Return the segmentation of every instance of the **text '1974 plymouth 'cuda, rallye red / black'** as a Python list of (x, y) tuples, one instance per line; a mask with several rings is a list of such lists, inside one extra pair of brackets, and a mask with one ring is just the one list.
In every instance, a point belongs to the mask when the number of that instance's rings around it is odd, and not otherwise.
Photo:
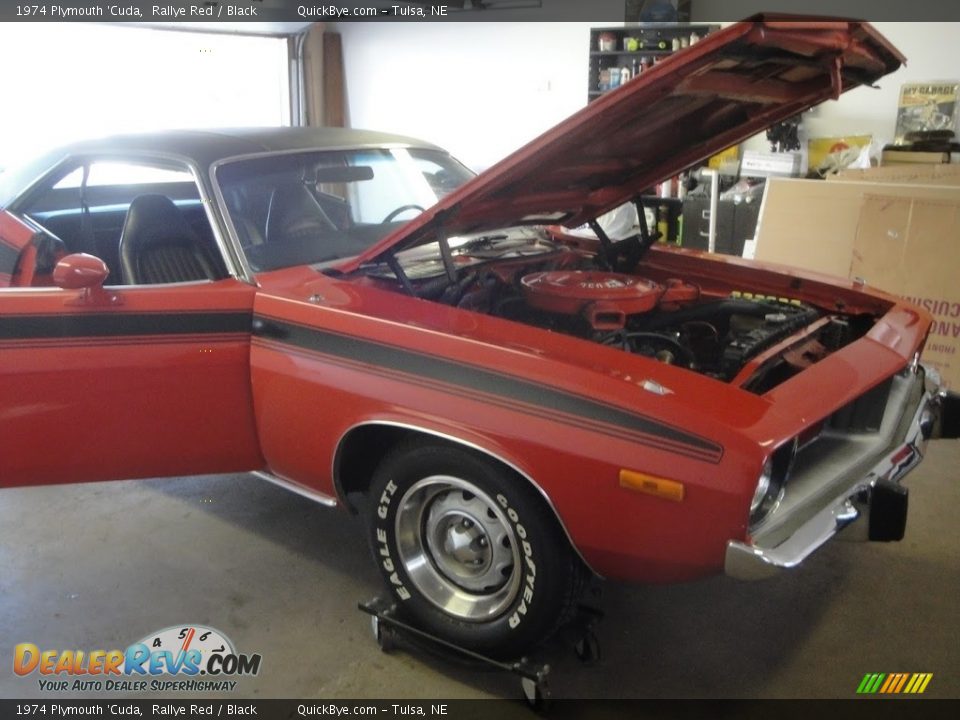
[[(249, 471), (319, 501), (365, 513), (374, 558), (402, 613), (420, 628), (477, 651), (507, 656), (547, 637), (569, 613), (588, 574), (643, 582), (679, 581), (721, 572), (748, 579), (796, 565), (854, 519), (873, 540), (900, 539), (906, 516), (906, 491), (898, 481), (917, 464), (936, 420), (938, 384), (918, 361), (931, 320), (926, 312), (863, 284), (660, 245), (646, 231), (614, 243), (595, 220), (658, 182), (775, 123), (899, 68), (900, 54), (866, 23), (758, 18), (720, 30), (603, 97), (477, 177), (437, 147), (412, 139), (363, 131), (300, 128), (162, 133), (75, 144), (0, 176), (0, 477), (6, 486)], [(567, 232), (591, 223), (596, 239)]]

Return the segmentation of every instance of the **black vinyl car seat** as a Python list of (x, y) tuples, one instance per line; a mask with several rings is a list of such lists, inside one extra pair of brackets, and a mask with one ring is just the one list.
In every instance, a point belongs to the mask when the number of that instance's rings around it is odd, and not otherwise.
[(308, 240), (315, 235), (336, 230), (336, 226), (307, 188), (301, 182), (283, 183), (275, 188), (271, 194), (266, 221), (266, 242)]
[(217, 267), (210, 257), (200, 238), (174, 203), (166, 196), (155, 194), (143, 194), (133, 199), (127, 212), (119, 243), (121, 267), (124, 284), (149, 284), (179, 282), (219, 278)]
[(265, 230), (265, 213), (259, 213), (262, 217), (259, 223), (253, 219), (259, 214), (254, 211), (255, 204), (250, 199), (251, 192), (245, 187), (235, 187), (227, 186), (222, 188), (224, 201), (241, 245), (244, 248), (261, 245), (265, 242), (264, 234)]

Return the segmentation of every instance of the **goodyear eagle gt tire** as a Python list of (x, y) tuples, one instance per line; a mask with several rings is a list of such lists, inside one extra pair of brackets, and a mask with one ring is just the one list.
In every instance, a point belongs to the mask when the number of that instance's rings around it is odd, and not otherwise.
[(569, 615), (578, 594), (583, 567), (540, 495), (522, 478), (480, 454), (444, 444), (417, 442), (403, 444), (388, 454), (374, 474), (371, 490), (369, 536), (375, 560), (401, 612), (421, 629), (476, 652), (502, 657), (518, 654), (549, 636)]

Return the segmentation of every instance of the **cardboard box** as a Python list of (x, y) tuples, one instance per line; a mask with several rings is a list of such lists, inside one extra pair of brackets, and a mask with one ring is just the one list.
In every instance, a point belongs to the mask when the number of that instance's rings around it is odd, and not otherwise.
[(739, 170), (741, 145), (735, 145), (709, 158), (708, 163), (708, 168), (720, 170), (721, 174), (737, 175)]
[(881, 166), (885, 166), (899, 164), (939, 164), (950, 163), (951, 157), (950, 152), (931, 152), (899, 150), (893, 150), (883, 149), (881, 156)]
[(800, 174), (801, 162), (801, 154), (793, 152), (786, 152), (782, 153), (748, 150), (743, 153), (740, 169), (740, 177), (755, 177), (796, 176)]
[(960, 186), (960, 164), (897, 164), (897, 165), (864, 169), (848, 169), (826, 177), (829, 182), (876, 182)]
[(954, 201), (922, 199), (883, 195), (868, 195), (863, 200), (854, 246), (850, 274), (854, 277), (864, 277), (868, 283), (903, 297), (924, 308), (933, 315), (934, 319), (922, 359), (939, 371), (946, 385), (955, 390), (960, 388), (960, 284), (957, 273), (960, 261), (960, 189), (957, 197)]
[(757, 230), (756, 258), (846, 277), (863, 277), (868, 284), (907, 298), (926, 308), (935, 317), (923, 360), (939, 369), (947, 386), (960, 391), (960, 212), (960, 186), (870, 182), (770, 179), (767, 184)]
[[(950, 199), (957, 197), (958, 188), (954, 187), (862, 182), (831, 182), (801, 179), (772, 178), (767, 181), (761, 206), (756, 235), (757, 240), (756, 259), (781, 263), (848, 278), (862, 201), (866, 195), (881, 193), (913, 198)], [(955, 239), (953, 244), (960, 246), (960, 242)]]

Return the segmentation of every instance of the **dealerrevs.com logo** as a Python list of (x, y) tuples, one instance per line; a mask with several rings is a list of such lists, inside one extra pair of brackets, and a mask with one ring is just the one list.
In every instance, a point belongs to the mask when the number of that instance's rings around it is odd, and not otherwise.
[(237, 684), (235, 677), (258, 675), (261, 664), (261, 654), (237, 654), (232, 642), (222, 632), (210, 627), (192, 624), (170, 627), (150, 634), (123, 650), (106, 650), (40, 649), (36, 644), (28, 642), (17, 644), (14, 649), (13, 669), (17, 676), (25, 677), (37, 674), (40, 691), (143, 691), (164, 692), (187, 691), (233, 691)]

